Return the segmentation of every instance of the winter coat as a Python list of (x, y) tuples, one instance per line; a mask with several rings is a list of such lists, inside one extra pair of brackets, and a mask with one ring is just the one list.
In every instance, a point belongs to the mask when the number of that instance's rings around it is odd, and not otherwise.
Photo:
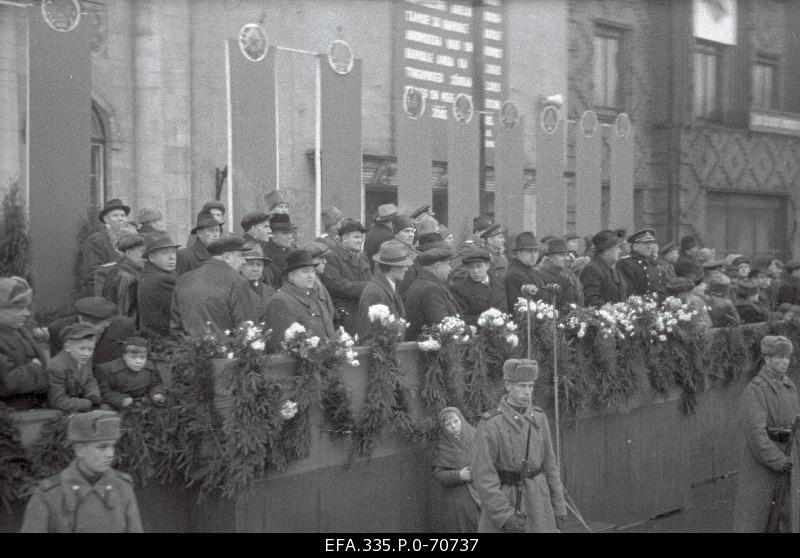
[(794, 305), (800, 304), (800, 279), (793, 277), (787, 273), (779, 284), (775, 301), (776, 307), (784, 303), (788, 303)]
[(612, 268), (598, 255), (594, 255), (591, 260), (581, 272), (580, 277), (584, 292), (584, 302), (586, 306), (600, 307), (607, 303), (624, 302), (627, 298), (627, 286), (625, 280), (616, 267)]
[(255, 323), (266, 322), (266, 309), (269, 301), (274, 295), (276, 291), (270, 284), (260, 281), (256, 285), (252, 282), (248, 281), (249, 288), (248, 292), (251, 298), (255, 317)]
[(438, 324), (444, 317), (460, 315), (460, 310), (457, 302), (451, 293), (446, 283), (431, 272), (423, 268), (414, 282), (410, 287), (405, 300), (407, 320), (410, 324), (406, 336), (407, 340), (416, 340), (421, 333), (423, 326), (432, 326)]
[(164, 336), (169, 336), (170, 307), (177, 277), (175, 273), (166, 272), (150, 262), (146, 262), (142, 270), (137, 290), (137, 302), (139, 309), (139, 325), (142, 330), (149, 330)]
[(739, 404), (739, 427), (745, 442), (739, 468), (739, 476), (734, 508), (733, 530), (737, 532), (765, 532), (772, 493), (780, 471), (789, 458), (785, 455), (777, 443), (769, 438), (766, 427), (790, 428), (800, 411), (797, 388), (787, 375), (780, 375), (765, 365), (743, 391)]
[(657, 265), (661, 275), (660, 283), (662, 288), (662, 294), (666, 294), (666, 285), (676, 278), (675, 265), (672, 263), (660, 257), (657, 261)]
[(151, 398), (158, 393), (164, 395), (163, 382), (159, 371), (153, 361), (148, 359), (144, 367), (138, 372), (128, 368), (122, 357), (101, 365), (95, 370), (95, 374), (103, 400), (118, 410), (123, 408), (122, 401), (127, 397), (138, 399), (146, 397)]
[(556, 308), (565, 311), (569, 311), (570, 304), (579, 304), (579, 298), (577, 285), (573, 283), (566, 269), (558, 269), (549, 264), (548, 260), (544, 260), (540, 266), (535, 272), (535, 283), (540, 290), (532, 296), (532, 300), (540, 300), (548, 303), (552, 303), (553, 298), (552, 294), (544, 290), (544, 287), (549, 284), (558, 284), (561, 288), (556, 294)]
[(467, 276), (455, 282), (450, 288), (451, 292), (458, 304), (462, 317), (467, 324), (476, 326), (480, 314), (490, 308), (495, 308), (503, 312), (507, 311), (506, 295), (504, 289), (496, 283), (494, 278), (490, 278), (487, 283), (478, 282)]
[[(0, 402), (18, 410), (23, 410), (40, 407), (45, 402), (48, 385), (46, 372), (47, 358), (44, 352), (35, 341), (30, 330), (26, 326), (17, 330), (0, 325)], [(40, 365), (31, 361), (38, 358)]]
[(129, 475), (112, 469), (105, 471), (95, 483), (91, 484), (77, 468), (77, 461), (73, 461), (69, 466), (60, 473), (42, 481), (35, 490), (26, 507), (21, 532), (26, 533), (139, 533), (143, 532), (136, 498), (133, 489), (133, 481)]
[(706, 294), (706, 302), (709, 315), (712, 321), (713, 327), (728, 327), (738, 325), (741, 323), (740, 317), (730, 298), (714, 295)]
[(696, 258), (684, 252), (680, 252), (674, 266), (675, 275), (678, 277), (683, 277), (688, 278), (698, 284), (700, 283), (705, 273), (703, 268)]
[(274, 242), (271, 238), (267, 243), (264, 252), (265, 257), (270, 259), (268, 266), (270, 270), (271, 278), (271, 284), (276, 290), (281, 287), (283, 280), (283, 273), (287, 266), (287, 258), (289, 253), (294, 250), (290, 247), (283, 247)]
[(525, 479), (521, 510), (527, 517), (527, 532), (556, 532), (556, 516), (563, 516), (567, 514), (562, 485), (551, 441), (549, 426), (546, 416), (539, 407), (529, 406), (523, 415), (514, 410), (504, 397), (495, 409), (484, 414), (477, 428), (475, 454), (471, 467), (473, 482), (481, 500), (481, 511), (478, 532), (502, 532), (508, 521), (515, 513), (515, 490), (513, 485), (502, 485), (497, 471), (519, 471), (527, 443), (529, 424), (531, 436), (528, 458), (531, 472), (542, 471), (533, 478)]
[[(317, 335), (321, 341), (326, 341), (334, 335), (333, 316), (334, 309), (332, 303), (323, 299), (317, 291), (306, 292), (287, 280), (283, 285), (269, 301), (266, 314), (266, 326), (273, 331), (269, 339), (269, 350), (274, 351), (280, 349), (284, 336), (285, 331), (295, 322), (304, 326), (309, 335)], [(325, 286), (319, 285), (321, 290)]]
[(211, 258), (201, 267), (178, 277), (172, 296), (170, 330), (172, 335), (204, 336), (208, 328), (220, 338), (225, 330), (233, 330), (243, 322), (249, 320), (256, 321), (255, 310), (252, 305), (249, 285), (247, 281), (222, 260)]
[(68, 414), (78, 412), (91, 410), (93, 404), (101, 402), (101, 394), (96, 380), (92, 372), (91, 362), (89, 361), (79, 366), (73, 357), (65, 351), (61, 351), (48, 362), (47, 370), (49, 386), (48, 393), (49, 406), (54, 409), (60, 410)]
[[(135, 335), (136, 331), (135, 321), (131, 318), (115, 316), (109, 324), (99, 335), (91, 361), (93, 367), (113, 360), (121, 356), (123, 352), (122, 342), (127, 338)], [(55, 355), (63, 350), (63, 342), (60, 335), (65, 327), (78, 322), (78, 315), (72, 315), (52, 322), (48, 328), (49, 334), (50, 355)]]
[(327, 263), (321, 279), (332, 298), (338, 319), (335, 320), (335, 325), (342, 325), (350, 335), (356, 334), (357, 327), (359, 299), (371, 276), (370, 266), (365, 254), (360, 251), (354, 251), (339, 245), (326, 256)]
[(117, 305), (117, 316), (126, 316), (136, 320), (138, 315), (137, 292), (141, 271), (129, 258), (123, 256), (120, 260), (114, 263), (101, 265), (95, 272), (94, 289), (94, 296), (104, 297)]
[(382, 243), (394, 238), (394, 234), (390, 228), (382, 223), (376, 222), (374, 226), (366, 233), (364, 244), (364, 251), (367, 257), (370, 267), (374, 271), (375, 262), (372, 258), (379, 250)]
[(539, 285), (543, 283), (536, 269), (527, 265), (515, 258), (513, 258), (507, 270), (505, 282), (505, 288), (507, 303), (507, 308), (513, 313), (515, 304), (520, 297), (524, 298), (520, 290), (523, 285), (530, 284), (535, 284)]
[(397, 285), (393, 288), (384, 274), (379, 269), (372, 277), (362, 292), (359, 302), (357, 323), (359, 344), (362, 344), (370, 329), (371, 325), (368, 313), (370, 306), (381, 304), (386, 305), (391, 313), (400, 318), (405, 318), (405, 308), (404, 303), (397, 289)]
[[(260, 280), (268, 285), (272, 286), (274, 282), (272, 275), (272, 269), (269, 265), (269, 261), (265, 261), (264, 270)], [(245, 233), (242, 238), (246, 241), (251, 243), (260, 245), (264, 254), (268, 258), (267, 253), (268, 241), (262, 241), (257, 239), (248, 233)]]
[(175, 274), (179, 276), (188, 272), (199, 268), (207, 261), (211, 258), (204, 244), (198, 240), (191, 245), (178, 250)]
[(624, 257), (620, 259), (616, 267), (622, 275), (625, 280), (626, 286), (626, 294), (629, 296), (639, 296), (656, 295), (663, 290), (661, 283), (661, 273), (657, 265), (653, 259), (649, 257), (632, 250), (629, 256)]
[(83, 249), (81, 267), (81, 276), (83, 283), (82, 295), (86, 296), (90, 296), (93, 291), (94, 275), (96, 270), (100, 265), (117, 261), (121, 257), (121, 252), (117, 251), (111, 238), (108, 227), (104, 226), (101, 230), (91, 234), (85, 241)]
[(755, 323), (764, 322), (781, 318), (781, 314), (768, 311), (767, 308), (759, 303), (744, 299), (736, 299), (734, 302), (736, 311), (739, 316), (742, 323)]

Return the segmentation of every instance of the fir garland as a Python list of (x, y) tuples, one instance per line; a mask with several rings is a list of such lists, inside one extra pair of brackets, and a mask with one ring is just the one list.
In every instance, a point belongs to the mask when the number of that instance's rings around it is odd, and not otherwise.
[(0, 404), (0, 503), (10, 514), (12, 510), (11, 505), (14, 501), (21, 499), (24, 495), (31, 479), (30, 462), (26, 453), (20, 442), (19, 433), (11, 418), (6, 406)]
[(28, 233), (28, 225), (25, 207), (25, 201), (21, 199), (18, 181), (14, 181), (9, 185), (9, 189), (4, 197), (2, 205), (3, 209), (0, 221), (0, 276), (6, 277), (11, 276), (16, 276), (24, 278), (33, 286), (30, 239)]

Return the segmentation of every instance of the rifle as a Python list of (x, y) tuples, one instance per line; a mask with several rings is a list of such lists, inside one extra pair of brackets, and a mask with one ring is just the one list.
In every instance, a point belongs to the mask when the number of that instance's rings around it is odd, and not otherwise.
[[(786, 518), (784, 511), (791, 489), (791, 473), (781, 471), (779, 475), (774, 487), (770, 504), (770, 510), (767, 522), (766, 533), (778, 533), (781, 520)], [(786, 445), (782, 450), (785, 454), (790, 456), (795, 437), (800, 426), (800, 416), (797, 416), (792, 426), (789, 430)], [(784, 434), (785, 430), (777, 434)]]
[(525, 455), (521, 463), (518, 481), (515, 486), (515, 514), (521, 517), (525, 517), (525, 513), (521, 511), (522, 495), (524, 484), (529, 472), (529, 451), (531, 436), (531, 425), (529, 422), (528, 427), (527, 440), (526, 444)]

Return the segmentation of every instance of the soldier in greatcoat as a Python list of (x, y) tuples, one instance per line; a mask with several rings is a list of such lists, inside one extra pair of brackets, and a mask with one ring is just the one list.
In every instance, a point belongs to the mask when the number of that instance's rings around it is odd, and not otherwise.
[[(532, 404), (534, 385), (538, 375), (537, 361), (525, 359), (508, 359), (502, 367), (506, 393), (495, 409), (484, 414), (477, 428), (474, 458), (471, 467), (473, 482), (481, 501), (478, 532), (554, 532), (562, 527), (567, 514), (563, 488), (551, 439), (548, 421), (544, 412)], [(519, 509), (516, 508), (516, 490), (518, 486), (522, 492)]]
[(31, 496), (26, 508), (21, 533), (88, 533), (92, 532), (139, 533), (143, 531), (131, 476), (112, 468), (116, 442), (119, 438), (121, 421), (115, 412), (98, 410), (72, 415), (69, 420), (67, 438), (75, 454), (75, 459), (60, 473), (42, 481)]
[(513, 312), (518, 299), (527, 295), (533, 295), (538, 289), (542, 281), (535, 266), (542, 248), (541, 244), (537, 241), (533, 233), (528, 231), (523, 231), (515, 236), (511, 249), (513, 256), (506, 275), (505, 287), (508, 311)]
[(503, 312), (507, 312), (507, 305), (504, 284), (489, 274), (491, 256), (488, 250), (468, 245), (460, 253), (461, 263), (467, 267), (468, 275), (454, 281), (451, 286), (451, 291), (459, 305), (464, 320), (467, 324), (477, 326), (478, 316), (490, 308), (495, 308)]
[(373, 219), (375, 223), (366, 235), (364, 243), (364, 251), (371, 264), (371, 269), (374, 269), (374, 262), (370, 259), (379, 251), (381, 244), (386, 241), (394, 238), (394, 231), (391, 223), (391, 219), (398, 214), (398, 208), (393, 204), (385, 204), (378, 207), (376, 217)]
[(177, 260), (177, 252), (178, 244), (174, 243), (166, 232), (157, 232), (146, 235), (143, 256), (145, 261), (137, 291), (137, 303), (139, 307), (139, 325), (142, 330), (156, 333), (162, 336), (169, 336), (170, 307), (177, 276), (175, 272)]
[(658, 248), (654, 229), (643, 229), (627, 237), (631, 248), (628, 256), (620, 258), (617, 267), (625, 280), (628, 296), (657, 296), (663, 289), (661, 282), (661, 275), (653, 252)]
[(451, 270), (451, 261), (455, 255), (452, 250), (445, 248), (435, 248), (421, 253), (415, 261), (419, 263), (420, 269), (419, 274), (409, 288), (405, 300), (407, 320), (410, 324), (408, 330), (407, 339), (416, 340), (424, 326), (433, 326), (437, 324), (444, 318), (450, 316), (460, 316), (460, 309), (456, 300), (448, 288), (447, 279)]
[[(800, 412), (797, 387), (786, 374), (793, 349), (792, 343), (785, 336), (765, 336), (761, 342), (761, 351), (765, 362), (760, 371), (745, 388), (739, 403), (739, 424), (745, 443), (739, 469), (738, 485), (735, 501), (733, 530), (737, 532), (762, 532), (766, 530), (774, 488), (780, 476), (791, 472), (793, 464), (790, 458), (782, 449), (789, 430)], [(781, 521), (780, 529), (787, 532), (790, 526)], [(798, 487), (792, 486), (792, 491), (796, 491)], [(788, 503), (792, 497), (786, 497)]]
[(611, 230), (604, 230), (596, 234), (592, 239), (594, 254), (588, 265), (581, 271), (580, 278), (584, 292), (584, 305), (589, 306), (600, 307), (607, 303), (624, 302), (627, 298), (626, 284), (625, 280), (616, 267), (620, 257), (620, 245), (624, 240)]
[(220, 238), (220, 227), (222, 224), (209, 213), (200, 211), (197, 216), (196, 226), (191, 231), (192, 235), (196, 235), (196, 241), (192, 244), (177, 251), (177, 259), (176, 272), (179, 276), (196, 269), (202, 266), (210, 257), (207, 246)]
[(82, 295), (90, 295), (93, 291), (94, 273), (98, 266), (117, 261), (120, 255), (115, 246), (119, 239), (121, 230), (127, 223), (127, 217), (130, 212), (130, 207), (126, 205), (119, 199), (107, 200), (99, 214), (99, 218), (103, 225), (102, 229), (92, 234), (87, 238), (83, 247), (81, 265), (81, 275), (83, 283)]
[(398, 285), (402, 280), (406, 272), (413, 263), (409, 257), (408, 249), (406, 245), (398, 241), (390, 240), (382, 244), (380, 250), (373, 258), (377, 265), (376, 270), (362, 292), (359, 300), (358, 315), (358, 338), (361, 343), (367, 336), (371, 326), (369, 315), (369, 308), (374, 305), (381, 304), (388, 307), (390, 312), (399, 318), (405, 318), (405, 306), (398, 290)]
[(241, 275), (247, 280), (250, 287), (250, 293), (256, 319), (256, 323), (265, 322), (266, 318), (266, 309), (269, 301), (276, 292), (272, 285), (264, 282), (262, 278), (266, 266), (269, 260), (265, 257), (260, 245), (250, 243), (246, 245), (247, 250), (243, 254), (244, 261), (240, 271)]

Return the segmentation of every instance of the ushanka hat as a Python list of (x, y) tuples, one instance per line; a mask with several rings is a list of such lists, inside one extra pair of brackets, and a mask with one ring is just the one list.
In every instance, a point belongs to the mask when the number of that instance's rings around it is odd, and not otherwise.
[(0, 278), (0, 309), (7, 308), (24, 308), (32, 304), (33, 291), (27, 281), (23, 278), (16, 276), (4, 277)]
[(284, 204), (288, 204), (288, 200), (284, 196), (279, 190), (275, 190), (265, 195), (265, 200), (267, 207), (268, 211), (270, 211), (279, 205)]
[(538, 376), (538, 364), (536, 360), (528, 359), (507, 359), (503, 365), (503, 379), (508, 382), (535, 382)]
[(375, 262), (386, 265), (395, 266), (409, 266), (413, 264), (412, 260), (408, 256), (409, 251), (407, 246), (401, 242), (396, 240), (389, 240), (382, 243), (378, 252), (372, 258)]
[(129, 215), (131, 208), (123, 203), (120, 199), (115, 198), (107, 201), (102, 209), (99, 214), (99, 220), (104, 222), (103, 220), (105, 215), (109, 212), (114, 210), (121, 209), (125, 212), (126, 216)]
[(455, 255), (454, 251), (445, 247), (434, 248), (421, 252), (417, 258), (420, 266), (426, 266), (434, 264), (440, 261), (448, 260), (452, 259)]
[(765, 336), (761, 341), (761, 351), (764, 356), (790, 356), (793, 351), (793, 345), (787, 337), (783, 336)]
[(67, 431), (67, 438), (70, 443), (109, 441), (119, 439), (121, 432), (120, 428), (121, 424), (121, 420), (116, 412), (100, 410), (89, 411), (89, 412), (72, 414), (69, 420)]

